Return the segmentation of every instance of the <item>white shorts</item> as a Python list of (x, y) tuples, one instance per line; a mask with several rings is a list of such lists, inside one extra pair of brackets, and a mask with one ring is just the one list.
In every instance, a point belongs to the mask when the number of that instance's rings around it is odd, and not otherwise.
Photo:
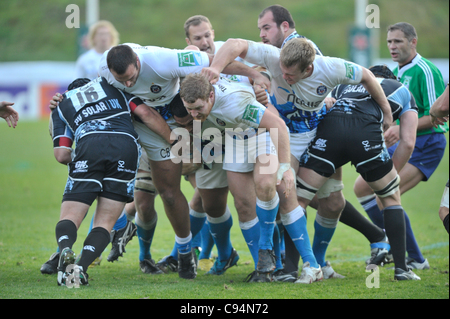
[(308, 147), (310, 142), (316, 135), (317, 128), (309, 132), (301, 133), (290, 133), (290, 145), (291, 155), (295, 157), (299, 162), (301, 157)]
[[(148, 156), (149, 160), (156, 161), (162, 161), (167, 160), (173, 158), (170, 151), (172, 146), (156, 133), (149, 129), (146, 125), (136, 121), (133, 122), (135, 130), (139, 136), (139, 141), (142, 146), (145, 150)], [(175, 127), (173, 119), (169, 119), (167, 122), (171, 128), (171, 129)]]
[(225, 155), (223, 158), (223, 169), (226, 171), (245, 173), (253, 171), (256, 160), (257, 157), (263, 154), (277, 155), (276, 149), (270, 137), (269, 132), (265, 132), (244, 140), (234, 139), (227, 134), (225, 138)]
[[(151, 170), (146, 152), (142, 152), (142, 155), (141, 155), (139, 164), (139, 168), (138, 172), (136, 176), (135, 187), (135, 191), (141, 191), (149, 193), (153, 195), (157, 195), (158, 193), (153, 183), (152, 177)], [(140, 172), (139, 170), (143, 170), (144, 172)]]
[(227, 178), (227, 174), (223, 167), (222, 163), (214, 163), (211, 165), (211, 169), (207, 169), (203, 167), (199, 169), (195, 172), (196, 184), (198, 189), (209, 189), (224, 188), (228, 186)]

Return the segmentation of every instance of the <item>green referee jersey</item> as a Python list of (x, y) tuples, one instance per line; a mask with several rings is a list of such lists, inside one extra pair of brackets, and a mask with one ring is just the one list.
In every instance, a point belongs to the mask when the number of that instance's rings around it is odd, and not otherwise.
[[(415, 58), (408, 64), (404, 66), (399, 70), (398, 66), (392, 71), (396, 76), (400, 78), (400, 82), (402, 83), (410, 90), (414, 97), (419, 110), (419, 118), (428, 115), (431, 107), (435, 101), (444, 92), (445, 87), (442, 75), (438, 68), (430, 61), (417, 54)], [(435, 132), (444, 133), (448, 131), (448, 123), (443, 124), (436, 129), (434, 128), (418, 131), (417, 136), (428, 134)]]

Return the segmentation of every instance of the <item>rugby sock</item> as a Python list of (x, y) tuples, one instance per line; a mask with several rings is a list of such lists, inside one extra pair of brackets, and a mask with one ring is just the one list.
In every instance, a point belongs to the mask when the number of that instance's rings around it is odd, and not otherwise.
[(279, 197), (277, 192), (273, 199), (269, 201), (263, 201), (257, 198), (256, 201), (256, 213), (259, 219), (260, 223), (260, 230), (259, 249), (268, 250), (273, 250), (273, 237), (274, 229), (276, 222), (276, 216), (278, 211), (279, 205)]
[(201, 247), (202, 240), (201, 235), (200, 231), (196, 236), (195, 235), (192, 241), (192, 246), (195, 247)]
[[(198, 234), (200, 239), (201, 241), (201, 235), (199, 235), (206, 222), (207, 214), (194, 211), (191, 207), (189, 210), (190, 218), (191, 231), (193, 238), (196, 238)], [(193, 246), (196, 247), (200, 247), (201, 245), (197, 246)]]
[(339, 221), (352, 228), (353, 228), (365, 236), (371, 244), (379, 242), (384, 241), (386, 235), (384, 231), (373, 223), (371, 222), (358, 211), (350, 202), (346, 201), (346, 204), (341, 214)]
[(93, 226), (95, 215), (96, 212), (95, 211), (91, 219), (90, 225), (88, 230), (88, 234), (90, 233), (93, 227)]
[(127, 219), (126, 212), (125, 208), (124, 208), (121, 215), (120, 216), (116, 222), (113, 228), (113, 230), (117, 230), (116, 231), (124, 228), (127, 224)]
[(135, 218), (135, 223), (137, 227), (137, 233), (140, 247), (139, 260), (142, 261), (146, 259), (151, 259), (150, 249), (154, 235), (158, 219), (157, 214), (150, 222), (144, 223), (139, 217), (137, 212)]
[(258, 254), (259, 248), (258, 244), (260, 236), (260, 229), (259, 220), (257, 216), (256, 218), (250, 221), (246, 222), (239, 222), (240, 227), (243, 235), (255, 264), (255, 269), (258, 262)]
[[(207, 214), (194, 211), (192, 208), (189, 208), (190, 213), (189, 213), (191, 229), (191, 234), (194, 239), (200, 232), (205, 223)], [(178, 260), (178, 248), (176, 242), (170, 256), (172, 257), (176, 260)], [(198, 246), (192, 246), (195, 247), (200, 247)], [(191, 245), (193, 245), (192, 242)]]
[[(284, 235), (285, 241), (285, 247), (286, 251), (285, 260), (285, 265), (284, 269), (286, 273), (289, 273), (300, 270), (298, 268), (300, 257), (300, 255), (297, 249), (288, 232), (286, 230)], [(306, 219), (306, 215), (305, 213), (305, 217)]]
[(278, 220), (277, 223), (277, 228), (279, 229), (280, 237), (280, 247), (281, 255), (285, 254), (285, 249), (286, 251), (285, 244), (285, 236), (284, 238), (285, 230), (284, 226), (281, 221), (282, 220)]
[(77, 228), (75, 224), (70, 220), (62, 220), (57, 223), (55, 230), (56, 238), (58, 246), (60, 253), (64, 248), (68, 248), (72, 249), (73, 244), (76, 242), (77, 236)]
[(201, 242), (201, 251), (199, 257), (199, 259), (209, 259), (211, 255), (212, 250), (214, 246), (214, 239), (211, 234), (210, 230), (210, 226), (208, 222), (206, 221), (200, 232), (202, 244)]
[(175, 244), (177, 251), (181, 254), (186, 254), (191, 252), (192, 246), (192, 233), (190, 233), (188, 237), (184, 238), (181, 238), (175, 235)]
[(406, 235), (406, 246), (408, 254), (409, 257), (420, 263), (426, 262), (425, 261), (425, 259), (422, 254), (414, 235), (409, 218), (405, 211), (404, 212), (405, 219)]
[(101, 227), (94, 227), (91, 231), (86, 238), (84, 242), (81, 257), (77, 264), (83, 267), (85, 272), (95, 259), (101, 255), (101, 254), (110, 242), (110, 234), (105, 228)]
[(227, 208), (223, 216), (215, 218), (208, 216), (208, 220), (210, 228), (210, 230), (217, 248), (219, 261), (227, 261), (231, 254), (232, 250), (232, 246), (230, 238), (230, 231), (233, 224), (233, 220), (230, 212)]
[(280, 231), (278, 227), (278, 225), (276, 225), (274, 229), (274, 235), (273, 239), (274, 247), (274, 251), (276, 259), (276, 270), (281, 269), (283, 269), (282, 261), (281, 256), (281, 252), (280, 235)]
[(323, 217), (316, 213), (316, 218), (314, 224), (315, 231), (313, 243), (313, 252), (319, 265), (322, 267), (326, 266), (326, 262), (325, 257), (327, 249), (336, 229), (339, 219), (332, 219)]
[(382, 229), (384, 229), (384, 222), (383, 215), (377, 204), (376, 195), (374, 194), (372, 195), (359, 198), (358, 199), (358, 200), (361, 204), (369, 217), (375, 225), (376, 225)]
[(448, 215), (444, 218), (443, 222), (444, 226), (448, 233), (449, 233), (449, 215), (447, 214)]
[(307, 230), (307, 225), (306, 218), (304, 214), (304, 210), (300, 205), (297, 208), (290, 212), (286, 214), (281, 214), (281, 219), (286, 230), (288, 232), (304, 263), (306, 262), (310, 262), (311, 267), (318, 268), (319, 266), (312, 250), (311, 244)]
[(391, 206), (384, 209), (385, 230), (391, 247), (391, 252), (393, 256), (395, 265), (396, 268), (400, 268), (408, 272), (405, 259), (406, 255), (406, 238), (405, 221), (404, 214), (402, 206)]

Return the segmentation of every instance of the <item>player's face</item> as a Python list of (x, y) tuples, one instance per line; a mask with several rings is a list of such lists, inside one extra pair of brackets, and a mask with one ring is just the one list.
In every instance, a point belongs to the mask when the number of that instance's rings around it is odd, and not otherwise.
[(284, 35), (281, 29), (277, 27), (277, 25), (273, 18), (273, 13), (269, 11), (262, 18), (258, 19), (258, 28), (260, 31), (260, 37), (263, 43), (273, 45), (280, 48), (284, 40)]
[(186, 39), (188, 44), (197, 46), (201, 51), (211, 54), (215, 54), (214, 35), (214, 30), (212, 30), (209, 24), (205, 22), (201, 22), (198, 26), (190, 26), (189, 31), (190, 37)]
[(290, 85), (292, 85), (298, 82), (302, 79), (303, 74), (302, 74), (297, 66), (286, 67), (281, 63), (280, 62), (280, 67), (283, 75), (283, 79)]
[(194, 120), (190, 113), (187, 115), (183, 117), (179, 117), (174, 115), (174, 119), (177, 124), (181, 127), (186, 129), (190, 133), (192, 133), (193, 129), (193, 122)]
[(410, 61), (415, 55), (415, 46), (416, 40), (414, 39), (410, 43), (405, 36), (403, 31), (399, 30), (388, 31), (387, 38), (387, 45), (393, 61), (398, 63), (400, 66), (404, 65)]
[(110, 30), (106, 27), (100, 27), (96, 30), (95, 35), (93, 41), (94, 42), (94, 46), (106, 51), (108, 49), (111, 47), (112, 40), (112, 36)]
[(210, 97), (206, 100), (198, 99), (193, 103), (187, 103), (187, 102), (183, 100), (184, 105), (186, 108), (188, 112), (192, 117), (195, 120), (199, 120), (203, 123), (207, 118), (210, 113), (213, 103), (213, 102)]
[(125, 73), (121, 75), (117, 74), (114, 70), (110, 70), (116, 80), (122, 84), (127, 87), (133, 87), (136, 83), (139, 76), (139, 61), (137, 61), (137, 68), (134, 64), (130, 64), (127, 69)]

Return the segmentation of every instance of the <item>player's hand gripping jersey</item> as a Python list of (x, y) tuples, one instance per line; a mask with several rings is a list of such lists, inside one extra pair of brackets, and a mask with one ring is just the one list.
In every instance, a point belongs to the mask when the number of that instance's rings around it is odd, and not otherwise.
[(107, 79), (108, 83), (119, 89), (132, 94), (142, 99), (144, 103), (156, 109), (166, 120), (172, 116), (167, 107), (179, 90), (179, 79), (190, 73), (199, 72), (205, 67), (209, 67), (209, 58), (206, 52), (195, 51), (175, 50), (152, 46), (148, 46), (144, 47), (137, 44), (129, 43), (124, 43), (132, 48), (139, 58), (140, 64), (139, 76), (135, 85), (131, 87), (127, 87), (117, 81), (108, 69), (106, 58), (109, 50), (105, 52), (100, 63), (99, 70), (99, 74)]
[(286, 124), (289, 128), (291, 133), (302, 133), (311, 131), (315, 129), (321, 119), (326, 113), (326, 108), (323, 101), (335, 86), (342, 83), (357, 84), (361, 82), (362, 76), (362, 71), (361, 67), (353, 63), (337, 58), (317, 56), (313, 64), (314, 68), (313, 74), (309, 77), (300, 81), (293, 85), (289, 85), (284, 79), (280, 66), (280, 49), (273, 46), (248, 41), (249, 45), (245, 60), (268, 69), (272, 75), (271, 98), (271, 103), (276, 107)]

